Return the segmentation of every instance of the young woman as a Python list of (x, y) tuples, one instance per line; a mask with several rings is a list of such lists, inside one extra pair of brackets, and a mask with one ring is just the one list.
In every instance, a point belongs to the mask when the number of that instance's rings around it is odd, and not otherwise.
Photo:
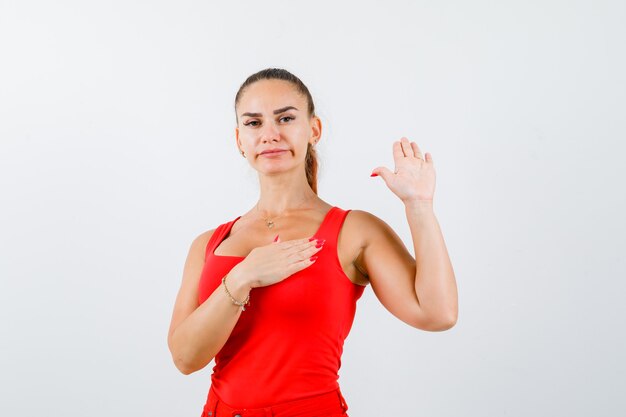
[(252, 75), (242, 84), (235, 98), (236, 144), (241, 154), (258, 173), (260, 188), (259, 201), (247, 212), (196, 237), (190, 247), (168, 334), (168, 344), (176, 367), (185, 375), (200, 370), (215, 358), (210, 389), (201, 417), (244, 416), (341, 416), (346, 417), (347, 405), (339, 390), (338, 376), (344, 340), (352, 327), (357, 301), (369, 282), (378, 299), (394, 316), (417, 329), (436, 331), (448, 330), (456, 323), (458, 310), (457, 291), (454, 273), (433, 207), (435, 176), (432, 157), (428, 152), (423, 156), (417, 144), (405, 138), (393, 143), (394, 171), (381, 167), (375, 168), (371, 176), (380, 176), (393, 193), (403, 202), (415, 252), (415, 260), (396, 233), (382, 220), (366, 211), (341, 209), (318, 197), (316, 181), (317, 164), (315, 148), (322, 135), (322, 122), (316, 115), (311, 95), (301, 80), (286, 70), (269, 68)]

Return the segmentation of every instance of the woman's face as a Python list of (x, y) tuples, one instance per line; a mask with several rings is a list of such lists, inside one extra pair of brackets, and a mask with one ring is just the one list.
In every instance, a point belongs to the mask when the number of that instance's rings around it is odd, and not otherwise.
[(291, 83), (281, 80), (260, 80), (247, 87), (240, 99), (237, 107), (238, 125), (236, 129), (236, 138), (239, 149), (244, 151), (246, 157), (251, 165), (260, 172), (266, 173), (279, 172), (289, 170), (303, 169), (308, 143), (315, 144), (321, 136), (321, 121), (315, 116), (309, 118), (307, 114), (307, 99), (299, 93)]

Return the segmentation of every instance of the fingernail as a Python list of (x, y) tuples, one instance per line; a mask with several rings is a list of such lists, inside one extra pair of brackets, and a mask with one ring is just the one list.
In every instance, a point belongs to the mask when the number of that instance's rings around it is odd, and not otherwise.
[(317, 243), (315, 246), (315, 248), (321, 248), (323, 246), (323, 242), (321, 243)]
[(373, 173), (369, 176), (374, 177), (378, 176), (378, 174), (377, 173)]
[(317, 256), (312, 256), (310, 259), (310, 261), (314, 261), (319, 257)]
[(279, 237), (279, 235), (276, 235), (275, 239), (274, 237), (274, 242), (277, 242)]
[(321, 244), (320, 245), (325, 243), (325, 239), (317, 239), (317, 244)]
[(316, 240), (316, 238), (315, 237), (312, 237), (307, 240), (310, 242), (314, 240)]

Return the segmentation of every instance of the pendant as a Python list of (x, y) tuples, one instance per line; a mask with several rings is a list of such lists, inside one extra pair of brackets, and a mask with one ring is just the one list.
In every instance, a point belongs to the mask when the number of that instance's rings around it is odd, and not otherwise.
[(266, 221), (266, 223), (267, 227), (271, 229), (272, 227), (273, 229), (274, 223), (274, 222), (270, 220), (268, 221)]

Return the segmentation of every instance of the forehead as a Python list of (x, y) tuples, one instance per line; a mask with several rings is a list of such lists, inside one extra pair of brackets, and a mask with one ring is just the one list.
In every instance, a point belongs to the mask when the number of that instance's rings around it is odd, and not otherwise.
[(290, 105), (294, 106), (301, 110), (305, 109), (306, 99), (303, 95), (299, 93), (294, 85), (288, 81), (280, 80), (261, 80), (252, 84), (245, 89), (240, 99), (238, 106), (239, 113), (248, 112), (270, 112), (276, 109)]

